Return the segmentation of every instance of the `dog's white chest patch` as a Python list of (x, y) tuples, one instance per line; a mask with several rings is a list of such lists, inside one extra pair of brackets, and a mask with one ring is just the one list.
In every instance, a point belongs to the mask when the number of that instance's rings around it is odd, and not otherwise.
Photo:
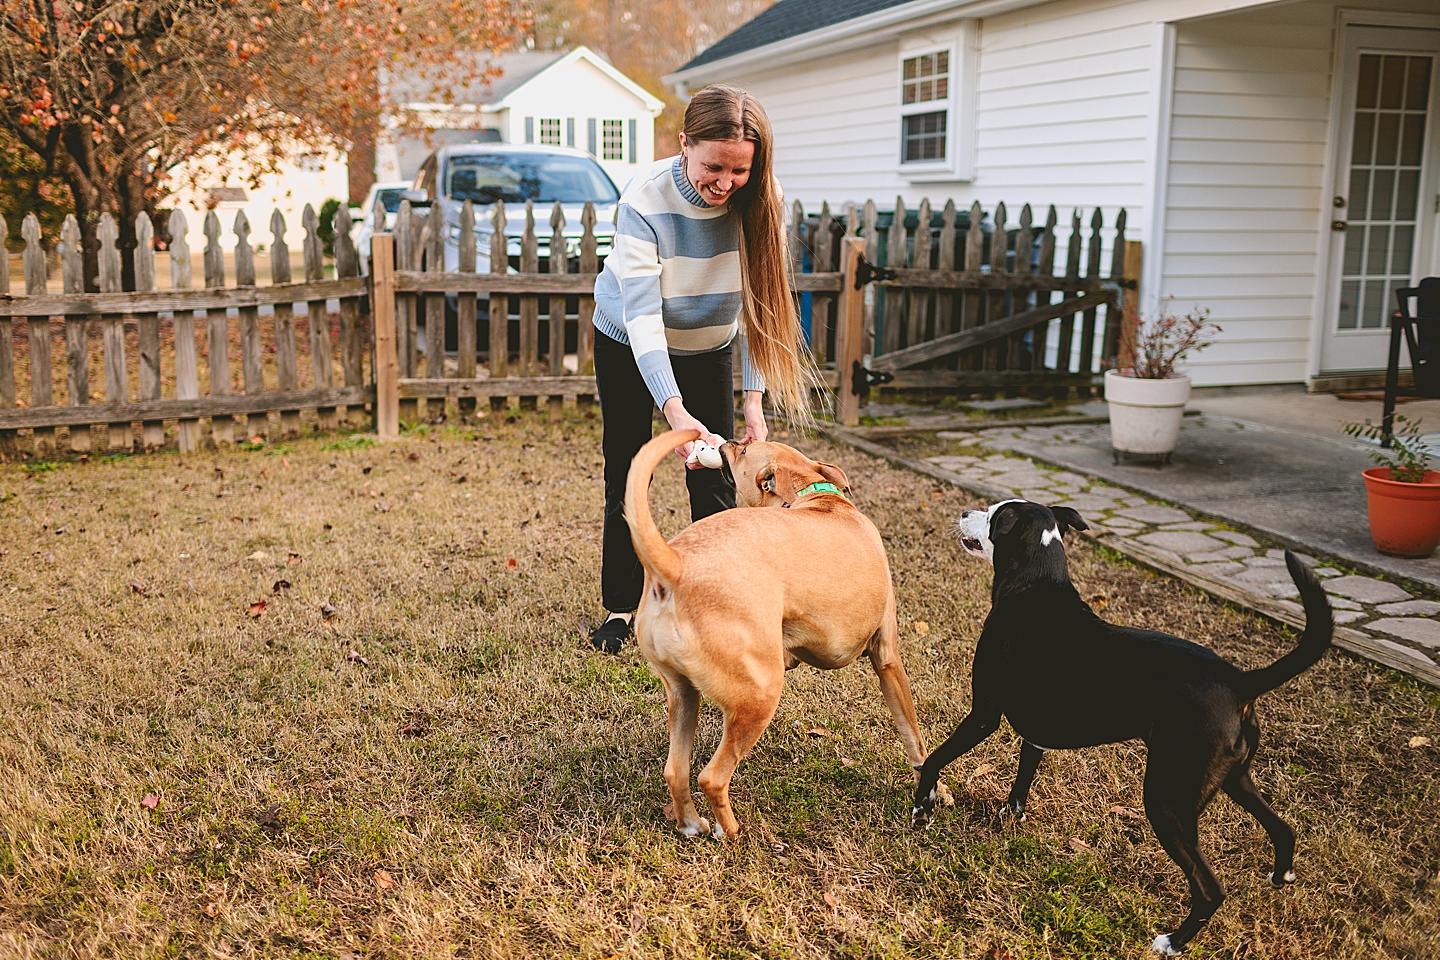
[(1042, 547), (1047, 547), (1054, 542), (1062, 539), (1062, 534), (1058, 526), (1046, 530), (1042, 533), (1041, 538)]

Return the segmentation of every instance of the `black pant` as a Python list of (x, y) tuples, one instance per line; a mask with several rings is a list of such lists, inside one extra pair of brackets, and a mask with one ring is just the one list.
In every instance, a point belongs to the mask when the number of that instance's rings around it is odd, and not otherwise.
[[(622, 515), (627, 475), (633, 457), (651, 437), (655, 403), (640, 374), (631, 347), (596, 331), (594, 352), (596, 379), (602, 415), (605, 494), (601, 583), (603, 607), (610, 612), (630, 612), (637, 607), (643, 588), (643, 570), (633, 547), (629, 526)], [(729, 347), (699, 355), (670, 357), (686, 410), (717, 435), (733, 440), (735, 414), (732, 353)], [(692, 522), (735, 506), (735, 493), (715, 469), (686, 470)]]

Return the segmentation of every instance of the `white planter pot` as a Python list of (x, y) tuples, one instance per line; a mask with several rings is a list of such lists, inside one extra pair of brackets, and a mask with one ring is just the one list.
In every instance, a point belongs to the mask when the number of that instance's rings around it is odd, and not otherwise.
[(1187, 376), (1164, 379), (1147, 379), (1123, 376), (1112, 370), (1106, 372), (1104, 383), (1105, 398), (1108, 404), (1113, 449), (1117, 452), (1139, 454), (1168, 454), (1174, 450), (1185, 406), (1191, 391), (1191, 381)]

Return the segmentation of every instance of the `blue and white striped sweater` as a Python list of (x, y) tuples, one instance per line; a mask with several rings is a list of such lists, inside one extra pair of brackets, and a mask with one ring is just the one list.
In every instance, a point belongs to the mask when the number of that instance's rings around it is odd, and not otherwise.
[(740, 275), (738, 218), (729, 206), (710, 207), (685, 177), (679, 156), (660, 161), (630, 182), (621, 196), (612, 250), (595, 285), (596, 308), (593, 321), (596, 329), (619, 342), (631, 344), (641, 374), (658, 406), (679, 393), (669, 355), (693, 355), (728, 347), (737, 335), (741, 336), (742, 383), (745, 390), (764, 390), (764, 379), (752, 368), (739, 323), (742, 299)]

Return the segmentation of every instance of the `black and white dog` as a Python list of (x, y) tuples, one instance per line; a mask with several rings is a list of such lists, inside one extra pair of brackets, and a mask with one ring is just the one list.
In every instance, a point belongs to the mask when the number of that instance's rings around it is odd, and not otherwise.
[(1157, 937), (1151, 948), (1164, 956), (1178, 954), (1220, 906), (1225, 892), (1198, 848), (1198, 817), (1221, 788), (1262, 824), (1275, 849), (1275, 864), (1269, 880), (1277, 887), (1293, 881), (1294, 830), (1267, 804), (1248, 772), (1260, 737), (1253, 701), (1314, 665), (1331, 645), (1334, 617), (1316, 575), (1288, 550), (1284, 558), (1303, 601), (1308, 624), (1296, 647), (1268, 666), (1245, 672), (1202, 646), (1162, 633), (1113, 625), (1100, 619), (1077, 593), (1069, 577), (1061, 533), (1088, 528), (1076, 510), (1008, 499), (983, 511), (964, 511), (958, 526), (965, 549), (993, 563), (992, 605), (974, 656), (971, 711), (949, 738), (928, 757), (919, 779), (912, 816), (917, 827), (927, 823), (936, 800), (935, 788), (942, 769), (991, 735), (1005, 716), (1023, 739), (1017, 776), (1007, 803), (1012, 814), (1023, 818), (1026, 799), (1044, 750), (1077, 748), (1140, 738), (1148, 745), (1143, 797), (1146, 814), (1163, 847), (1186, 875), (1191, 895), (1190, 913), (1173, 933)]

